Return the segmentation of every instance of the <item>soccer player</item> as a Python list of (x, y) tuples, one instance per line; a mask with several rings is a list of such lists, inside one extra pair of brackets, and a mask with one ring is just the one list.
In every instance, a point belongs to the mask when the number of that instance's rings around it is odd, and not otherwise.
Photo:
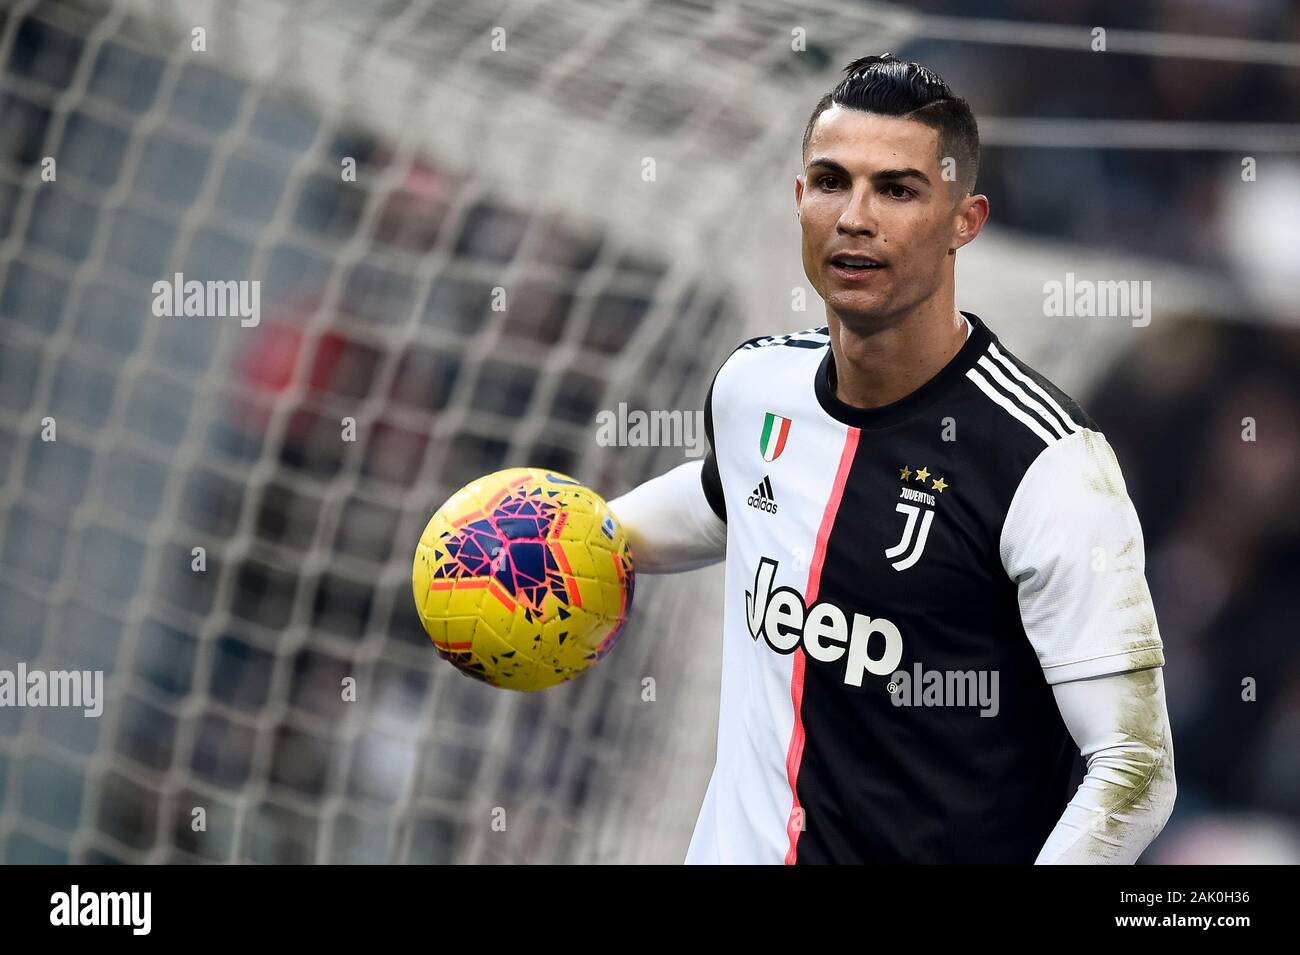
[[(726, 559), (721, 697), (716, 762), (688, 851), (688, 863), (1132, 863), (1164, 826), (1175, 798), (1174, 762), (1162, 679), (1163, 649), (1144, 572), (1143, 535), (1113, 451), (1093, 420), (1066, 394), (1014, 355), (979, 316), (955, 308), (955, 252), (978, 235), (989, 213), (986, 196), (975, 194), (979, 132), (969, 107), (932, 70), (885, 55), (857, 59), (811, 114), (794, 189), (806, 276), (825, 303), (825, 326), (740, 343), (715, 373), (704, 408), (709, 452), (612, 500), (643, 573), (679, 572)], [(1082, 784), (1070, 794), (1076, 745), (1087, 762)]]

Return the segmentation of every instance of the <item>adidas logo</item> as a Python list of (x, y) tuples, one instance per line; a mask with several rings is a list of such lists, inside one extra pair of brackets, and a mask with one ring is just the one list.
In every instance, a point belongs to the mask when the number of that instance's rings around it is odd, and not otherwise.
[(747, 500), (748, 505), (757, 509), (773, 514), (777, 513), (778, 507), (775, 501), (772, 487), (769, 476), (765, 475), (761, 483), (756, 487)]

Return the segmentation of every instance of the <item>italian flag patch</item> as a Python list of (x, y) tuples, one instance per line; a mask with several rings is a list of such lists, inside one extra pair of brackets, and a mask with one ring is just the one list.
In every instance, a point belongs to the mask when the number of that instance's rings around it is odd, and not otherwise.
[(765, 416), (760, 441), (760, 450), (764, 460), (770, 462), (780, 456), (786, 444), (792, 420), (769, 412)]

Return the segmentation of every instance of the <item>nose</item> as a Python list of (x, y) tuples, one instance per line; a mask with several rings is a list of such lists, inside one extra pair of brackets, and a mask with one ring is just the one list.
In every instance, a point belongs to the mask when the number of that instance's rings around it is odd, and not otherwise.
[(871, 207), (871, 194), (869, 190), (861, 194), (855, 193), (845, 205), (837, 222), (837, 232), (843, 235), (875, 237), (878, 227), (878, 223)]

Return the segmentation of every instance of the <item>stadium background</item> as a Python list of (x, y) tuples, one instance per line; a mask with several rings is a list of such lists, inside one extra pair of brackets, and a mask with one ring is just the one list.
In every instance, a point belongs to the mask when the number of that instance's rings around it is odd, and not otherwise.
[[(741, 338), (822, 324), (820, 301), (794, 312), (792, 290), (804, 287), (791, 187), (806, 115), (850, 58), (887, 50), (934, 67), (975, 107), (985, 144), (979, 189), (991, 197), (993, 225), (959, 257), (958, 302), (1084, 403), (1114, 443), (1146, 531), (1149, 576), (1165, 644), (1180, 793), (1175, 816), (1145, 858), (1159, 862), (1300, 861), (1300, 333), (1300, 225), (1300, 12), (1283, 2), (854, 3), (709, 0), (543, 2), (22, 0), (0, 6), (0, 667), (104, 669), (109, 699), (99, 720), (64, 709), (0, 709), (0, 861), (680, 862), (711, 767), (717, 714), (721, 569), (639, 580), (635, 618), (614, 655), (576, 682), (538, 695), (491, 691), (438, 661), (413, 615), (409, 558), (429, 512), (470, 477), (527, 463), (569, 471), (610, 497), (683, 460), (682, 448), (599, 448), (592, 419), (601, 408), (699, 409), (712, 371)], [(1153, 281), (1155, 318), (1143, 329), (1123, 319), (1044, 317), (1043, 283), (1066, 276)], [(262, 321), (152, 317), (152, 282), (178, 272), (188, 279), (260, 279)], [(340, 680), (357, 677), (358, 702), (340, 702)], [(341, 417), (356, 417), (358, 441), (339, 441)], [(207, 549), (207, 573), (189, 571), (194, 546)], [(508, 310), (491, 310), (492, 287), (508, 289)], [(192, 807), (206, 807), (207, 831), (191, 831)], [(1107, 52), (1090, 49), (1094, 26), (1107, 28)], [(1244, 417), (1258, 420), (1258, 441), (1240, 439)], [(44, 417), (57, 420), (57, 442), (39, 439)], [(1258, 680), (1258, 701), (1241, 701), (1245, 677)], [(643, 677), (655, 677), (657, 702), (642, 702)], [(356, 182), (340, 177), (343, 156), (357, 160)], [(41, 181), (45, 156), (57, 158), (57, 180)], [(496, 806), (509, 814), (505, 833), (489, 826)], [(206, 28), (206, 52), (190, 48), (195, 26)]]

